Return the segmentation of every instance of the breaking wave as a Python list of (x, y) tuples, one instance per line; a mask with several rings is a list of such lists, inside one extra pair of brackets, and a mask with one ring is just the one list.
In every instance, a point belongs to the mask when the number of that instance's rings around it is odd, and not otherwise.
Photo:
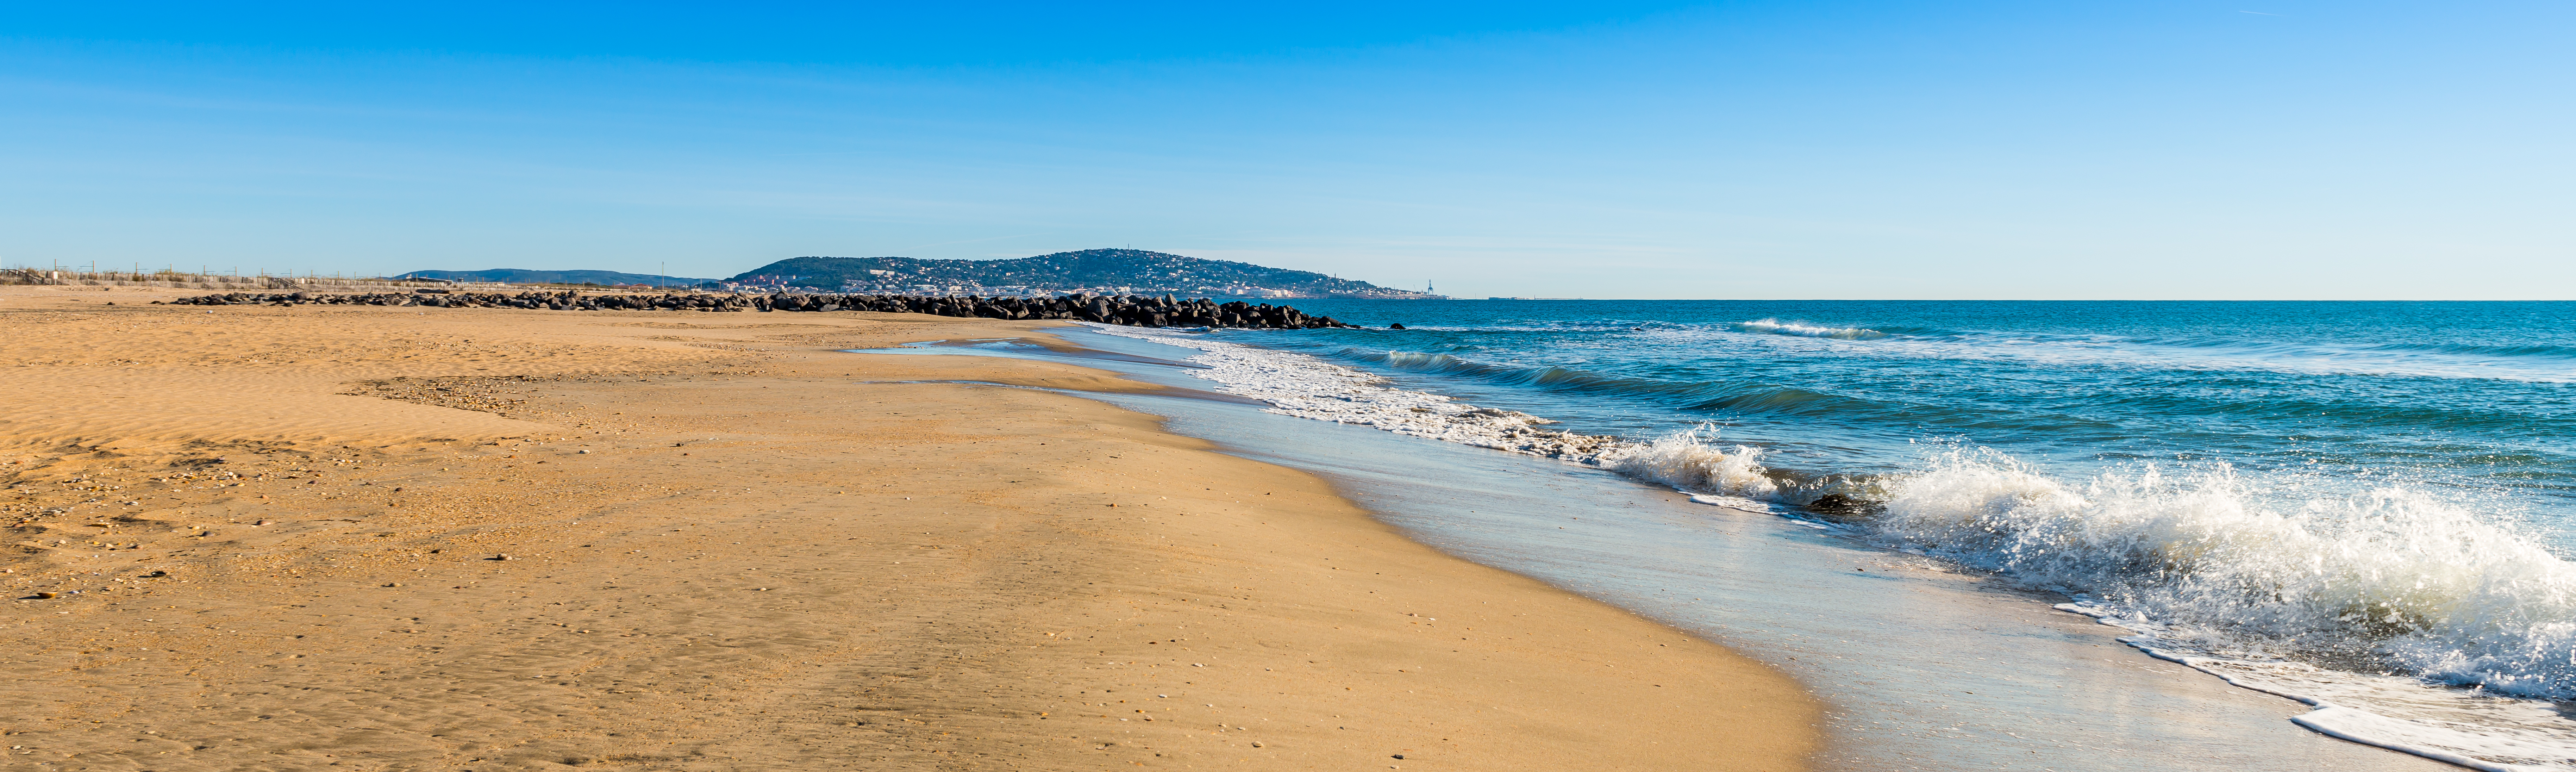
[(2293, 651), (2365, 656), (2441, 681), (2513, 696), (2576, 698), (2576, 568), (2540, 546), (2536, 539), (2480, 517), (2449, 497), (2395, 483), (2352, 495), (2271, 492), (2218, 463), (2174, 475), (2153, 465), (2103, 473), (2079, 484), (2064, 484), (1991, 450), (1954, 450), (1935, 456), (1925, 471), (1896, 480), (1872, 528), (1886, 538), (1971, 566), (2007, 574), (2027, 584), (2089, 594), (2138, 616)]
[(1889, 337), (1889, 333), (1867, 328), (1853, 327), (1827, 327), (1794, 322), (1784, 322), (1774, 317), (1725, 325), (1729, 329), (1739, 332), (1773, 334), (1799, 337), (1822, 338), (1846, 340), (1871, 340)]
[(1643, 442), (1613, 443), (1590, 459), (1590, 463), (1632, 478), (1671, 486), (1694, 495), (1696, 501), (1755, 511), (1770, 511), (1766, 503), (1780, 499), (1781, 487), (1760, 463), (1764, 451), (1740, 444), (1727, 449), (1715, 446), (1715, 430), (1704, 427)]

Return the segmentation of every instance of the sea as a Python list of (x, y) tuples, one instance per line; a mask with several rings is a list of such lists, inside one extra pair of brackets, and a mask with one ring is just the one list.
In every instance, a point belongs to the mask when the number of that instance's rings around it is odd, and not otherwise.
[[(2576, 769), (2576, 443), (2576, 302), (1438, 301), (1297, 300), (1297, 308), (1367, 328), (1281, 331), (1090, 327), (1067, 338), (1102, 353), (1086, 362), (1224, 399), (1118, 398), (1241, 453), (1315, 470), (1417, 538), (1463, 556), (1536, 576), (1716, 639), (1796, 674), (1832, 706), (1827, 766), (1903, 769), (2128, 769), (2375, 768)], [(1008, 341), (940, 341), (910, 349), (1045, 358), (1066, 355)]]

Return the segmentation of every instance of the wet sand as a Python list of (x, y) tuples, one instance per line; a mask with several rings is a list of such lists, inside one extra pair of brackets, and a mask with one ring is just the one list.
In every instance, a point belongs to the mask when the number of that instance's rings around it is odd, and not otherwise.
[(0, 522), (14, 523), (4, 570), (10, 600), (0, 722), (14, 767), (75, 769), (322, 768), (1023, 768), (1796, 769), (1815, 747), (1819, 705), (1779, 671), (1623, 611), (1406, 541), (1306, 473), (1213, 452), (1205, 442), (1161, 431), (1157, 418), (1030, 386), (1097, 391), (1156, 389), (1078, 366), (991, 358), (838, 354), (917, 340), (1046, 336), (1039, 325), (903, 315), (148, 306), (172, 293), (0, 287), (1, 383), (16, 399), (0, 420)]
[[(1123, 392), (1095, 398), (1165, 417), (1164, 429), (1217, 443), (1231, 453), (1314, 473), (1412, 538), (1454, 555), (1532, 576), (1760, 656), (1802, 681), (1827, 690), (1823, 746), (1809, 761), (1819, 769), (1890, 770), (2036, 769), (2109, 772), (2319, 769), (2430, 772), (2456, 766), (2318, 734), (2289, 720), (2314, 708), (2140, 653), (2117, 639), (2128, 632), (2051, 606), (2066, 599), (1782, 517), (1696, 503), (1689, 495), (1589, 467), (1348, 425), (1260, 412), (1243, 404)], [(1210, 384), (1180, 362), (1190, 351), (1089, 330), (1056, 332), (1081, 346), (1125, 352), (1127, 359), (1075, 358), (1016, 344), (901, 349), (1095, 364), (1141, 381), (1194, 389)]]

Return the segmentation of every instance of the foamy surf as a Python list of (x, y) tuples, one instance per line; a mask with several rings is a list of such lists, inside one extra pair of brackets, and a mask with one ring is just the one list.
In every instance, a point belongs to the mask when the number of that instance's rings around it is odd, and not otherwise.
[(1689, 499), (1693, 502), (1759, 514), (1779, 514), (1770, 504), (1739, 497), (1699, 493), (1690, 495)]
[[(2576, 570), (2527, 539), (2422, 491), (2391, 484), (2359, 497), (2280, 497), (2213, 465), (2175, 472), (2142, 465), (2070, 485), (1994, 451), (1963, 450), (1934, 455), (1918, 473), (1880, 477), (1867, 486), (1878, 512), (1866, 525), (1886, 545), (2086, 598), (2065, 608), (2140, 632), (2131, 644), (2243, 686), (2316, 705), (2298, 724), (2321, 733), (2481, 769), (2576, 769), (2576, 735), (2544, 699), (2576, 695)], [(1793, 514), (1820, 492), (1764, 466), (1761, 448), (1723, 445), (1705, 428), (1640, 442), (1557, 430), (1537, 415), (1465, 405), (1445, 396), (1391, 387), (1380, 377), (1306, 356), (1167, 331), (1114, 328), (1099, 331), (1195, 349), (1193, 375), (1218, 383), (1219, 390), (1265, 401), (1272, 412), (1591, 465), (1686, 492), (1695, 502), (1747, 512)], [(2303, 663), (2318, 656), (2343, 666), (2336, 670)], [(2401, 675), (2356, 672), (2357, 665)]]
[(1935, 454), (1924, 471), (1895, 480), (1872, 529), (1885, 540), (2039, 587), (2084, 594), (2085, 600), (2058, 607), (2139, 632), (2128, 644), (2241, 685), (2318, 706), (2298, 723), (2338, 737), (2485, 769), (2576, 769), (2576, 736), (2547, 700), (2576, 694), (2576, 568), (2521, 535), (2424, 490), (2391, 483), (2353, 496), (2265, 488), (2216, 463), (2171, 474), (2152, 464), (2112, 470), (2076, 485), (2064, 484), (1999, 453), (1978, 448)]
[(2520, 533), (2488, 521), (2442, 496), (2396, 483), (2351, 495), (2266, 489), (2219, 463), (2170, 474), (2152, 464), (2109, 471), (2077, 485), (2061, 484), (1991, 450), (1959, 450), (1935, 455), (1926, 471), (1898, 480), (1874, 525), (1878, 534), (1958, 562), (2011, 575), (2031, 584), (2093, 593), (2156, 619), (2206, 622), (2217, 632), (2329, 652), (2354, 650), (2356, 640), (2370, 643), (2367, 652), (2430, 678), (2512, 696), (2576, 698), (2576, 569)]
[(1188, 360), (1205, 367), (1190, 374), (1219, 383), (1218, 390), (1268, 402), (1267, 412), (1375, 428), (1400, 434), (1570, 461), (1591, 459), (1615, 439), (1540, 428), (1555, 422), (1515, 411), (1488, 409), (1457, 402), (1445, 396), (1386, 387), (1378, 376), (1299, 355), (1160, 331), (1095, 326), (1100, 333), (1144, 339), (1201, 351)]
[(1774, 318), (1733, 323), (1729, 328), (1739, 332), (1774, 334), (1780, 335), (1847, 340), (1873, 340), (1888, 337), (1888, 333), (1866, 328), (1850, 327), (1831, 327), (1784, 321)]
[(1202, 367), (1189, 374), (1219, 383), (1218, 390), (1268, 402), (1267, 412), (1375, 428), (1396, 433), (1591, 465), (1694, 493), (1715, 495), (1705, 502), (1770, 513), (1763, 501), (1781, 492), (1759, 463), (1762, 451), (1745, 445), (1723, 450), (1712, 445), (1714, 430), (1697, 429), (1643, 443), (1543, 428), (1554, 421), (1515, 411), (1478, 407), (1441, 395), (1388, 387), (1384, 378), (1303, 355), (1207, 339), (1183, 333), (1094, 325), (1103, 334), (1144, 339), (1201, 351), (1187, 360)]
[(2176, 642), (2161, 636), (2171, 633), (2163, 626), (2141, 618), (2127, 617), (2096, 601), (2086, 600), (2055, 607), (2138, 633), (2118, 640), (2157, 658), (2179, 663), (2219, 678), (2235, 686), (2287, 698), (2316, 708), (2291, 720), (2302, 727), (2342, 739), (2483, 770), (2561, 770), (2571, 768), (2570, 740), (2552, 703), (2530, 699), (2480, 698), (2414, 678), (2330, 670), (2311, 665), (2244, 654), (2212, 654), (2201, 648), (2204, 642)]

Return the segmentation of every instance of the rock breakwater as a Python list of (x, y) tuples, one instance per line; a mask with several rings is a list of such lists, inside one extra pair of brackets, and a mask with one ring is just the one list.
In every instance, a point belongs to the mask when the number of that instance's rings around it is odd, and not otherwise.
[(220, 293), (168, 301), (176, 305), (351, 305), (504, 308), (570, 311), (658, 310), (725, 312), (873, 311), (1012, 320), (1073, 320), (1141, 327), (1211, 327), (1265, 329), (1358, 328), (1325, 316), (1311, 316), (1291, 307), (1238, 301), (1218, 303), (1210, 299), (1182, 300), (1166, 297), (1073, 294), (1058, 298), (948, 297), (893, 295), (684, 293), (604, 294), (563, 291), (488, 293), (421, 290), (409, 293)]

